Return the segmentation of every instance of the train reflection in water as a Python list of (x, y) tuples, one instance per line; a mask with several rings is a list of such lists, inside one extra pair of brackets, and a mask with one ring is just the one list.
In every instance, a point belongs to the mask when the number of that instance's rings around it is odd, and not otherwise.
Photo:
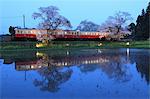
[(20, 62), (16, 62), (16, 70), (30, 70), (37, 69), (43, 67), (48, 67), (49, 65), (58, 66), (66, 66), (81, 65), (81, 64), (83, 65), (91, 64), (106, 63), (110, 61), (108, 59), (103, 57), (104, 56), (97, 55), (87, 56), (89, 55), (84, 56), (80, 56), (76, 57), (75, 55), (75, 57), (71, 56), (67, 56), (58, 58), (59, 57), (55, 58), (52, 58), (47, 55), (48, 54), (37, 52), (36, 54), (37, 58), (38, 59), (34, 61)]
[[(74, 51), (68, 50), (64, 51), (40, 52), (35, 52), (27, 53), (26, 56), (22, 53), (16, 53), (19, 54), (18, 57), (14, 56), (10, 57), (4, 57), (9, 55), (3, 55), (3, 52), (1, 56), (4, 60), (4, 63), (7, 64), (14, 62), (15, 62), (15, 69), (18, 71), (23, 71), (34, 70), (44, 68), (49, 68), (53, 66), (53, 67), (62, 69), (64, 67), (68, 67), (77, 66), (81, 71), (86, 72), (93, 70), (100, 69), (106, 73), (109, 77), (118, 77), (114, 75), (120, 75), (128, 73), (129, 68), (128, 64), (135, 64), (138, 72), (141, 74), (142, 78), (145, 78), (146, 81), (149, 82), (149, 51), (147, 50), (126, 49), (97, 49), (93, 50), (92, 48), (91, 50), (87, 49), (89, 50)], [(24, 55), (24, 57), (21, 56)], [(143, 51), (143, 50), (144, 50), (144, 54)]]
[(19, 97), (20, 98), (27, 98), (31, 95), (34, 99), (39, 98), (45, 98), (49, 97), (50, 98), (57, 99), (60, 97), (65, 98), (65, 99), (74, 97), (75, 98), (89, 98), (89, 94), (91, 97), (90, 98), (98, 99), (97, 98), (117, 98), (115, 97), (123, 98), (127, 96), (126, 98), (132, 99), (137, 98), (144, 99), (148, 99), (149, 95), (148, 93), (149, 85), (149, 49), (81, 49), (79, 50), (75, 49), (59, 50), (50, 50), (30, 51), (26, 51), (20, 52), (22, 51), (0, 53), (0, 58), (2, 58), (0, 67), (2, 67), (1, 71), (2, 77), (2, 95), (6, 98), (12, 97), (13, 98)]

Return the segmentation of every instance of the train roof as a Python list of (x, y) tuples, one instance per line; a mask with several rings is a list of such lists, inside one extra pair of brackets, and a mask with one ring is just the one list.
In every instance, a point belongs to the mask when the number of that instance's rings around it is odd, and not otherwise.
[(15, 30), (46, 30), (48, 29), (43, 29), (31, 28), (15, 28)]

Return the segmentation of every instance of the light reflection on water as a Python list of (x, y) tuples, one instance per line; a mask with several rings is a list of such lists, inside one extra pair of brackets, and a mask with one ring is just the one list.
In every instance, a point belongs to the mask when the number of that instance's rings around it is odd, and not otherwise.
[(46, 98), (59, 99), (57, 98), (70, 99), (70, 98), (77, 99), (85, 99), (83, 98), (94, 99), (104, 98), (109, 99), (118, 99), (125, 98), (134, 99), (132, 98), (141, 99), (148, 99), (149, 97), (148, 88), (149, 90), (149, 49), (90, 49), (85, 49), (81, 50), (61, 50), (63, 51), (58, 50), (52, 51), (24, 52), (1, 53), (0, 67), (1, 79), (1, 98), (4, 99), (28, 99), (33, 98), (33, 99), (37, 98), (41, 99)]

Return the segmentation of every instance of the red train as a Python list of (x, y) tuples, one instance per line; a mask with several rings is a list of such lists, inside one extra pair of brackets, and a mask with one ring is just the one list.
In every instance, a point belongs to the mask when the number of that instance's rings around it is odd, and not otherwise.
[(104, 32), (83, 32), (79, 31), (65, 30), (54, 30), (38, 29), (15, 29), (15, 38), (18, 39), (33, 39), (41, 41), (43, 39), (47, 39), (62, 40), (100, 40), (104, 38), (107, 38), (109, 34), (110, 33)]

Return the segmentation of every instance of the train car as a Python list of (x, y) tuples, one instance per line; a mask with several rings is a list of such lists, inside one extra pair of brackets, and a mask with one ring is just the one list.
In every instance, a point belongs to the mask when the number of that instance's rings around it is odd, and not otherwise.
[(15, 38), (18, 40), (36, 40), (40, 41), (45, 40), (103, 40), (101, 39), (106, 38), (110, 35), (109, 34), (108, 32), (83, 32), (79, 31), (65, 30), (57, 29), (59, 30), (54, 30), (38, 29), (17, 29), (19, 28), (15, 29)]
[(26, 39), (31, 40), (40, 40), (46, 36), (47, 36), (47, 30), (43, 29), (27, 29), (29, 28), (25, 29), (26, 28), (22, 29), (23, 28), (19, 29), (18, 28), (16, 29), (15, 30), (15, 39), (18, 40), (28, 40)]
[(54, 40), (102, 40), (102, 39), (107, 37), (109, 34), (110, 33), (102, 32), (83, 32), (79, 31), (65, 30), (53, 30), (55, 31), (48, 30), (48, 34), (52, 34), (50, 35), (52, 36), (56, 39)]

